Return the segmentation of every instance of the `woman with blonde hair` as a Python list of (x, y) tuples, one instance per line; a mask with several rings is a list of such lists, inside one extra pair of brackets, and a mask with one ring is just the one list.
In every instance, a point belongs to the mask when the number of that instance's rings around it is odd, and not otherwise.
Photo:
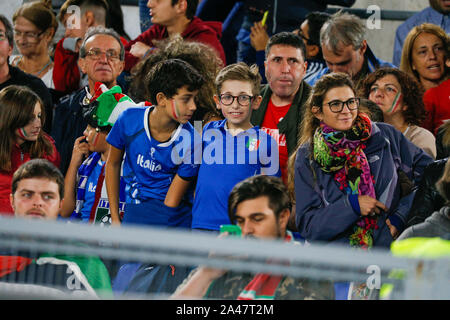
[(59, 154), (55, 147), (53, 139), (42, 130), (45, 120), (45, 112), (43, 112), (43, 102), (35, 93), (26, 87), (12, 85), (4, 88), (0, 92), (0, 214), (13, 214), (13, 210), (10, 203), (11, 185), (12, 177), (16, 169), (22, 164), (33, 158), (43, 158), (48, 160), (59, 167), (60, 158)]
[(449, 41), (449, 37), (443, 29), (431, 23), (425, 23), (411, 29), (404, 42), (400, 66), (401, 70), (415, 77), (423, 87), (425, 91), (438, 85), (447, 78), (449, 74), (449, 70), (445, 63), (445, 51)]
[(14, 14), (12, 19), (14, 26), (14, 36), (15, 42), (21, 55), (11, 57), (11, 65), (17, 67), (23, 71), (40, 78), (48, 88), (54, 89), (53, 74), (53, 62), (50, 51), (50, 46), (56, 31), (58, 27), (58, 23), (51, 7), (51, 1), (47, 0), (26, 3), (19, 7)]
[(301, 236), (310, 242), (328, 242), (341, 243), (357, 248), (368, 249), (374, 246), (388, 248), (395, 237), (403, 230), (414, 195), (411, 191), (428, 163), (432, 162), (432, 158), (405, 138), (400, 132), (390, 125), (371, 121), (367, 114), (359, 110), (359, 99), (356, 95), (354, 86), (348, 75), (341, 73), (332, 73), (322, 77), (315, 85), (305, 107), (305, 113), (301, 125), (301, 134), (294, 167), (294, 176), (296, 207), (296, 225)]

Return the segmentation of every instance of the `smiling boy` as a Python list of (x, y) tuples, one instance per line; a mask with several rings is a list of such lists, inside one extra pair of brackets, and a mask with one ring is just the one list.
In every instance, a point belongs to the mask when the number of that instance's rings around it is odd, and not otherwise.
[(203, 131), (203, 158), (200, 166), (194, 201), (192, 228), (208, 230), (219, 230), (221, 224), (230, 224), (227, 212), (227, 197), (235, 184), (251, 176), (259, 174), (280, 175), (279, 166), (278, 148), (275, 140), (250, 122), (252, 111), (258, 108), (262, 98), (259, 94), (261, 77), (256, 66), (249, 67), (244, 63), (236, 63), (228, 66), (221, 70), (216, 78), (217, 95), (213, 96), (217, 107), (221, 111), (226, 120), (215, 121), (207, 124)]
[[(147, 108), (129, 108), (120, 115), (108, 136), (107, 141), (110, 145), (110, 151), (106, 162), (105, 177), (112, 221), (113, 224), (119, 224), (118, 204), (119, 200), (119, 180), (122, 161), (124, 154), (123, 175), (126, 185), (126, 203), (123, 223), (184, 227), (191, 227), (191, 203), (188, 190), (192, 179), (196, 178), (199, 165), (194, 163), (194, 144), (197, 140), (195, 130), (189, 121), (196, 109), (195, 98), (204, 81), (201, 75), (189, 64), (179, 59), (169, 59), (158, 63), (150, 70), (145, 82), (149, 93), (149, 101), (154, 105)], [(173, 155), (179, 145), (184, 150), (182, 159)]]

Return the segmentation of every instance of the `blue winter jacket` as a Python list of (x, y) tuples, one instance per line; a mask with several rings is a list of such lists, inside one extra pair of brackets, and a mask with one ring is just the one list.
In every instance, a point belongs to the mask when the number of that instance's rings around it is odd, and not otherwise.
[[(425, 167), (434, 160), (422, 150), (414, 145), (392, 126), (385, 123), (372, 123), (372, 135), (367, 141), (364, 151), (367, 157), (374, 180), (377, 199), (383, 203), (389, 208), (388, 212), (383, 212), (379, 215), (378, 226), (373, 235), (374, 246), (384, 247), (388, 248), (393, 240), (388, 227), (385, 222), (387, 218), (402, 232), (405, 226), (407, 217), (415, 192), (401, 198), (397, 170), (401, 169), (416, 186)], [(300, 147), (297, 152), (295, 164), (296, 223), (297, 227), (302, 237), (311, 242), (318, 241), (340, 243), (349, 245), (349, 237), (361, 215), (353, 210), (347, 195), (339, 189), (339, 185), (334, 179), (334, 175), (322, 171), (310, 155), (311, 145), (307, 144)]]

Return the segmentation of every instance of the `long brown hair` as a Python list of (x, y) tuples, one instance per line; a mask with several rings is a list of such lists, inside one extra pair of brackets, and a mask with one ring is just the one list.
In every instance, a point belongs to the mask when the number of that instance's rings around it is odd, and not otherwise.
[(58, 23), (55, 15), (52, 10), (51, 1), (47, 0), (42, 1), (35, 1), (23, 4), (22, 6), (17, 9), (12, 18), (13, 22), (19, 17), (23, 17), (32, 23), (40, 30), (44, 32), (51, 28), (50, 33), (52, 40), (54, 36), (58, 27)]
[[(28, 88), (22, 86), (10, 85), (0, 91), (0, 170), (10, 171), (12, 167), (11, 160), (11, 151), (16, 139), (16, 130), (25, 126), (33, 119), (34, 113), (34, 108), (38, 102), (41, 107), (41, 129), (45, 122), (45, 118), (44, 105), (41, 98)], [(45, 154), (52, 155), (53, 149), (50, 140), (44, 137), (45, 133), (41, 130), (36, 141), (26, 141), (21, 147), (24, 152), (29, 152), (31, 158), (41, 158)]]

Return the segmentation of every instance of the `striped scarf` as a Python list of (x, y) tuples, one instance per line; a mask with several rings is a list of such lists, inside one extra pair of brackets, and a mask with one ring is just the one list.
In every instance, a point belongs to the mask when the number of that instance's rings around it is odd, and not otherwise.
[[(275, 298), (276, 291), (283, 277), (282, 275), (273, 275), (260, 273), (255, 275), (255, 276), (242, 291), (237, 298), (237, 300), (274, 300)], [(286, 231), (285, 242), (294, 242), (294, 237), (290, 231)]]

